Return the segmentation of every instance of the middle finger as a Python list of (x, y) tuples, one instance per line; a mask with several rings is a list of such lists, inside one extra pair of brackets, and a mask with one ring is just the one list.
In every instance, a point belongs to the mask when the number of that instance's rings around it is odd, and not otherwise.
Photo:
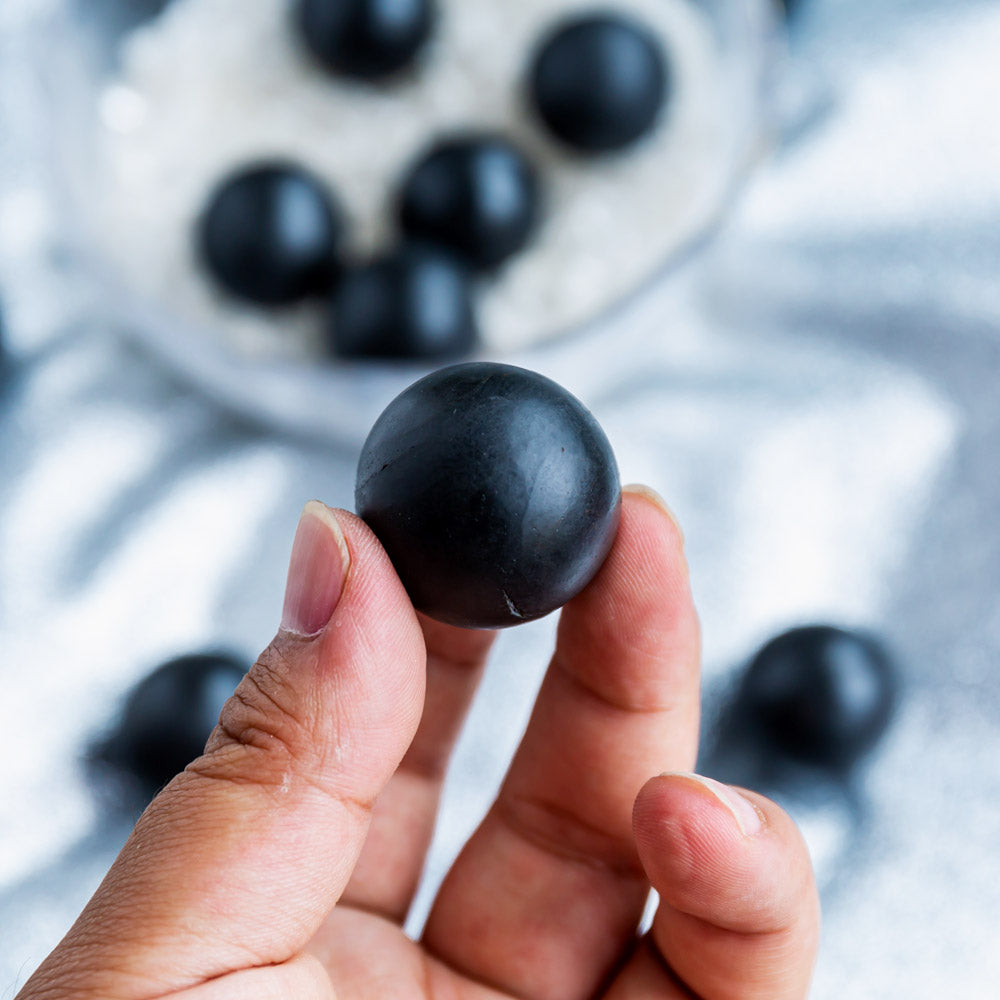
[(428, 921), (423, 941), (432, 953), (479, 981), (519, 997), (571, 1000), (592, 996), (612, 970), (636, 930), (649, 888), (634, 845), (631, 821), (634, 798), (647, 779), (665, 770), (692, 768), (696, 752), (699, 709), (699, 631), (690, 593), (680, 531), (662, 504), (645, 492), (625, 491), (616, 543), (595, 580), (563, 610), (555, 653), (526, 732), (494, 806), (449, 873)]

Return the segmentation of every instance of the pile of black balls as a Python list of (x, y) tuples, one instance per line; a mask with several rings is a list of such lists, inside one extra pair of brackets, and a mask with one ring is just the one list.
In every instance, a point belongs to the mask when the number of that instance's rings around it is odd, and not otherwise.
[[(502, 133), (467, 131), (438, 138), (409, 166), (395, 194), (396, 243), (368, 261), (352, 261), (345, 251), (348, 226), (339, 200), (323, 181), (296, 163), (275, 161), (246, 164), (218, 183), (199, 218), (197, 240), (200, 257), (219, 286), (240, 299), (267, 307), (287, 306), (314, 298), (328, 301), (327, 343), (331, 356), (438, 360), (468, 355), (478, 342), (474, 283), (487, 279), (530, 242), (542, 218), (543, 194), (538, 172), (524, 151)], [(573, 17), (554, 27), (531, 56), (526, 91), (534, 116), (561, 146), (578, 154), (605, 154), (628, 148), (655, 127), (667, 98), (670, 78), (662, 47), (651, 31), (632, 18), (612, 12)], [(439, 18), (432, 0), (299, 0), (293, 22), (304, 47), (323, 69), (339, 77), (382, 87), (416, 68)]]

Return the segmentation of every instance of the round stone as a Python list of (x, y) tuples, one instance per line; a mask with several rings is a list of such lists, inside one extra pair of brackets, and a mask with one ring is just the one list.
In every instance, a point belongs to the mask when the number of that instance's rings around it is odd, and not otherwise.
[(654, 127), (666, 102), (669, 85), (668, 67), (661, 42), (647, 27), (626, 15), (603, 12), (574, 19), (558, 25), (539, 47), (530, 71), (530, 95), (538, 114), (553, 136), (576, 150), (593, 153), (621, 150), (633, 144)]
[(148, 794), (153, 794), (203, 752), (207, 740), (217, 722), (223, 706), (245, 674), (248, 665), (232, 654), (220, 652), (186, 654), (162, 664), (137, 684), (128, 696), (116, 728), (106, 742), (102, 756), (135, 777)]
[(439, 370), (410, 386), (387, 407), (372, 429), (360, 455), (355, 496), (358, 511), (382, 542), (416, 608), (439, 620), (464, 627), (497, 628), (539, 618), (562, 606), (590, 581), (604, 561), (616, 533), (620, 509), (620, 485), (615, 459), (605, 434), (587, 408), (557, 383), (532, 371), (498, 363), (472, 362)]
[(328, 339), (331, 352), (341, 358), (454, 359), (468, 355), (479, 338), (468, 271), (451, 255), (435, 247), (409, 244), (364, 264), (347, 269), (341, 277), (332, 302)]
[(814, 625), (789, 630), (770, 641), (756, 654), (746, 670), (739, 694), (739, 710), (768, 743), (796, 759), (849, 768), (875, 744), (889, 722), (896, 697), (897, 686), (895, 669), (883, 645), (871, 634), (824, 625)]
[(528, 242), (538, 223), (540, 188), (537, 173), (525, 154), (502, 135), (469, 134), (446, 138), (433, 145), (408, 172), (399, 197), (399, 216), (402, 229), (411, 237), (428, 240), (448, 247), (477, 269), (492, 270), (522, 249)]
[(263, 163), (245, 166), (221, 182), (212, 194), (200, 220), (199, 239), (202, 257), (214, 278), (233, 295), (264, 305), (289, 305), (310, 296), (327, 292), (335, 282), (339, 264), (338, 255), (345, 228), (341, 211), (323, 184), (305, 170), (291, 163)]
[(299, 0), (298, 23), (305, 44), (322, 65), (335, 74), (365, 79), (377, 79), (397, 72), (412, 62), (431, 34), (435, 19), (434, 0)]

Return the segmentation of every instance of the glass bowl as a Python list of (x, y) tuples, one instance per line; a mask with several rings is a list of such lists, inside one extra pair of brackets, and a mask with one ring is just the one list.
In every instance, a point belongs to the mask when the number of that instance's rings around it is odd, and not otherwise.
[(362, 257), (392, 243), (391, 198), (408, 163), (437, 136), (464, 128), (498, 129), (519, 142), (539, 166), (545, 194), (544, 218), (531, 245), (475, 291), (484, 341), (478, 355), (543, 370), (585, 395), (605, 385), (617, 366), (602, 364), (602, 352), (618, 349), (607, 322), (649, 284), (664, 278), (721, 219), (761, 148), (761, 97), (774, 26), (773, 0), (605, 0), (603, 7), (632, 12), (663, 38), (671, 75), (671, 97), (654, 131), (623, 153), (590, 157), (569, 154), (550, 139), (528, 109), (522, 84), (530, 52), (548, 26), (570, 13), (592, 9), (585, 0), (441, 0), (438, 30), (418, 66), (392, 82), (375, 87), (333, 80), (310, 61), (291, 26), (291, 0), (143, 0), (46, 0), (25, 29), (48, 91), (59, 215), (75, 258), (93, 282), (105, 318), (224, 405), (267, 425), (351, 444), (361, 441), (385, 403), (430, 366), (406, 363), (341, 361), (322, 349), (326, 310), (321, 302), (275, 311), (239, 303), (217, 288), (201, 264), (192, 235), (210, 189), (229, 171), (258, 159), (298, 160), (331, 184), (349, 215), (352, 253)]

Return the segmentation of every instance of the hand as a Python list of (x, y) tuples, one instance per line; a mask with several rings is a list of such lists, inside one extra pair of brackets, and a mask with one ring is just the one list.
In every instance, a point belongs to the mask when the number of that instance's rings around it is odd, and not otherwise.
[[(531, 998), (535, 1000), (636, 1000), (802, 998), (808, 990), (819, 926), (816, 890), (806, 850), (790, 819), (765, 798), (683, 773), (695, 764), (699, 713), (699, 635), (678, 528), (655, 495), (639, 489), (625, 492), (618, 540), (596, 579), (562, 613), (555, 653), (522, 742), (496, 802), (446, 878), (419, 943), (401, 931), (430, 839), (446, 762), (491, 644), (491, 633), (463, 631), (418, 618), (377, 540), (357, 517), (312, 502), (304, 512), (293, 549), (282, 629), (227, 704), (205, 752), (154, 799), (82, 916), (21, 992), (21, 1000), (135, 1000), (167, 996), (195, 1000), (396, 1000)], [(651, 884), (661, 900), (651, 931), (638, 940), (635, 933)]]

